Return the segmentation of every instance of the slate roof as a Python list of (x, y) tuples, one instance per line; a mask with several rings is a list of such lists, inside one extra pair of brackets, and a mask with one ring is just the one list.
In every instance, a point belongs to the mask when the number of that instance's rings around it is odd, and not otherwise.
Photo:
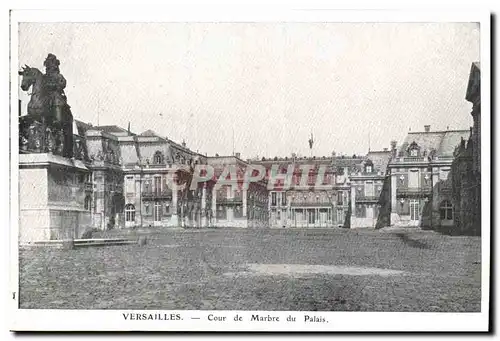
[(102, 126), (94, 126), (93, 129), (102, 131), (108, 133), (112, 134), (115, 133), (127, 133), (129, 132), (125, 129), (116, 125), (104, 125)]
[(336, 156), (332, 161), (332, 165), (335, 167), (357, 167), (363, 163), (364, 160), (365, 162), (365, 157), (360, 157), (354, 158), (350, 157), (346, 157)]
[(367, 159), (372, 161), (373, 163), (373, 169), (376, 171), (380, 171), (384, 173), (385, 174), (388, 165), (391, 158), (391, 154), (393, 154), (389, 151), (370, 151), (367, 155)]
[(429, 156), (433, 150), (435, 152), (434, 156), (441, 157), (448, 157), (452, 156), (456, 146), (460, 144), (461, 138), (468, 139), (470, 134), (470, 130), (447, 130), (449, 131), (413, 132), (409, 132), (407, 136), (398, 151), (398, 156), (404, 156), (409, 145), (414, 142), (418, 145), (422, 154), (424, 153)]

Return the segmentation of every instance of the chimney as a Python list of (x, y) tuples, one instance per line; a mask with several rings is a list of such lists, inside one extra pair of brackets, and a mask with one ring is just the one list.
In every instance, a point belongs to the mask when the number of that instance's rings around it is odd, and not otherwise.
[(430, 132), (430, 127), (432, 126), (428, 125), (424, 125), (425, 132)]
[(383, 148), (383, 151), (388, 151), (388, 148)]
[(236, 158), (241, 158), (241, 153), (240, 152), (236, 152), (235, 155)]

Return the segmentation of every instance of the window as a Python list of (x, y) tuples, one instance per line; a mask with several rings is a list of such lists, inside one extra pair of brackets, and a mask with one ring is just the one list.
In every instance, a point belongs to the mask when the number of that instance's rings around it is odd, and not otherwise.
[(272, 192), (271, 195), (271, 200), (272, 200), (271, 204), (272, 206), (276, 206), (277, 204), (277, 194), (276, 192)]
[(85, 197), (84, 206), (85, 210), (89, 210), (90, 212), (91, 208), (91, 203), (92, 201), (90, 195), (88, 195)]
[(314, 173), (310, 173), (308, 176), (308, 185), (310, 185), (310, 186), (315, 184), (315, 179), (316, 175)]
[(218, 206), (216, 211), (217, 219), (226, 219), (226, 208), (223, 206)]
[(410, 156), (415, 157), (419, 156), (418, 155), (418, 149), (411, 149), (410, 152)]
[(372, 173), (372, 166), (371, 165), (367, 165), (366, 168), (366, 173)]
[(287, 204), (287, 197), (285, 192), (280, 193), (282, 194), (282, 206), (286, 206)]
[(160, 176), (156, 176), (155, 175), (154, 180), (155, 193), (159, 195), (161, 192), (161, 178)]
[(144, 206), (145, 210), (145, 214), (148, 215), (150, 214), (150, 207), (149, 203), (145, 203)]
[(162, 164), (163, 162), (163, 156), (161, 152), (160, 151), (156, 151), (154, 155), (153, 162), (155, 164)]
[(242, 206), (238, 205), (236, 205), (234, 211), (234, 218), (241, 218), (243, 216), (243, 212), (241, 211), (243, 211)]
[(414, 220), (413, 221), (421, 219), (420, 218), (420, 205), (419, 200), (414, 199), (410, 199), (409, 206), (410, 216), (410, 220)]
[(309, 209), (307, 210), (308, 214), (308, 223), (311, 224), (315, 224), (316, 220), (315, 211), (315, 209)]
[(362, 205), (356, 205), (356, 217), (363, 218), (367, 217), (366, 216), (366, 206)]
[(165, 215), (169, 215), (170, 213), (170, 203), (166, 203), (165, 206)]
[(409, 174), (408, 183), (408, 187), (411, 188), (418, 188), (419, 186), (419, 171), (417, 170), (410, 170)]
[(131, 204), (127, 204), (125, 207), (125, 218), (126, 222), (134, 222), (135, 220), (135, 206)]
[(343, 205), (343, 192), (337, 192), (337, 205)]
[(154, 221), (159, 222), (157, 221), (161, 221), (161, 208), (162, 206), (160, 202), (155, 202), (154, 205)]
[(371, 181), (367, 181), (365, 184), (365, 196), (368, 197), (373, 197), (374, 195), (374, 183)]
[(133, 193), (134, 191), (134, 177), (132, 176), (127, 176), (126, 179), (126, 193)]
[(440, 216), (441, 220), (453, 220), (453, 207), (450, 201), (446, 200), (442, 202), (440, 206)]
[(440, 170), (439, 175), (439, 179), (443, 181), (446, 181), (448, 178), (450, 170), (449, 168), (443, 168), (441, 169)]

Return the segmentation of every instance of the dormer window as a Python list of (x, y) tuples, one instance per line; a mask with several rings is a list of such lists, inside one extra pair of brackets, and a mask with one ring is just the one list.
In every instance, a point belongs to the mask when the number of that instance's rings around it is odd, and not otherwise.
[(409, 156), (413, 157), (417, 157), (419, 156), (420, 148), (414, 140), (410, 145), (407, 150)]
[(371, 160), (367, 160), (365, 164), (364, 169), (365, 173), (372, 173), (373, 171), (373, 162)]
[(161, 151), (156, 151), (154, 155), (153, 161), (154, 159), (154, 164), (162, 164), (163, 162), (163, 153), (162, 155)]

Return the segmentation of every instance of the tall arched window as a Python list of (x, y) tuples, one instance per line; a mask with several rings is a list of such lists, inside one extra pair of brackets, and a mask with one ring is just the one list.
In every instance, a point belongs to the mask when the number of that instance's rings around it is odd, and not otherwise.
[(442, 202), (440, 206), (440, 216), (441, 220), (453, 220), (453, 207), (450, 201), (446, 200)]
[(92, 196), (88, 195), (85, 197), (84, 206), (85, 210), (89, 210), (90, 212), (91, 208), (91, 197)]
[(134, 222), (135, 220), (135, 206), (131, 204), (127, 204), (125, 207), (125, 218), (126, 222)]
[(163, 153), (162, 155), (161, 151), (156, 151), (154, 155), (154, 156), (153, 160), (154, 164), (162, 164), (163, 162)]

